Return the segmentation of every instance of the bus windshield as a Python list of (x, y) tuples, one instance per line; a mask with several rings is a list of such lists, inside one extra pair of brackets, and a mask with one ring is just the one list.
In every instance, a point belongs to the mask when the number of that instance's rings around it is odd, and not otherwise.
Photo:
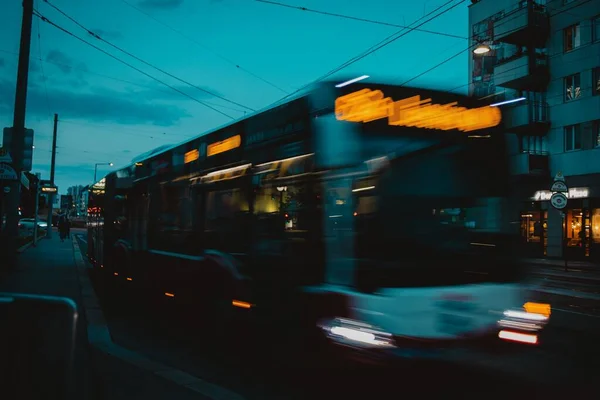
[(509, 259), (514, 252), (512, 247), (516, 242), (516, 233), (506, 211), (511, 204), (506, 161), (502, 139), (487, 138), (452, 144), (439, 144), (392, 160), (386, 171), (365, 190), (355, 191), (356, 239), (356, 256), (367, 261), (368, 268), (377, 268), (382, 286), (429, 286), (470, 283), (474, 282), (515, 280), (518, 276), (517, 264)]

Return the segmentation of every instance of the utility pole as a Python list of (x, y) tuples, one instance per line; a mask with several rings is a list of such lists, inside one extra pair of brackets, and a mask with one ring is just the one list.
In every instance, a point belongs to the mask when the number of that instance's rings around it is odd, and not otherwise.
[[(35, 190), (35, 208), (34, 229), (34, 233), (33, 244), (34, 248), (37, 244), (38, 238), (38, 218), (39, 206), (40, 186), (41, 184), (40, 179), (36, 179)], [(47, 225), (46, 230), (48, 230), (48, 226)], [(49, 225), (50, 227), (51, 229), (51, 225)]]
[[(51, 165), (50, 176), (50, 182), (53, 187), (55, 183), (55, 166), (56, 156), (57, 136), (58, 114), (54, 114), (53, 140), (52, 145)], [(47, 238), (50, 239), (52, 238), (52, 219), (53, 215), (54, 193), (49, 193), (48, 197), (49, 201), (49, 205), (47, 221), (48, 226), (47, 229)]]
[[(32, 22), (33, 12), (33, 0), (23, 0), (23, 9), (19, 56), (15, 98), (12, 141), (10, 150), (12, 156), (14, 169), (19, 177), (23, 168), (23, 157), (25, 132), (26, 106), (30, 55)], [(20, 181), (17, 180), (9, 184), (10, 191), (7, 197), (7, 219), (6, 230), (9, 249), (12, 254), (16, 247), (16, 239), (18, 236), (18, 222), (19, 218), (18, 209), (20, 201)]]

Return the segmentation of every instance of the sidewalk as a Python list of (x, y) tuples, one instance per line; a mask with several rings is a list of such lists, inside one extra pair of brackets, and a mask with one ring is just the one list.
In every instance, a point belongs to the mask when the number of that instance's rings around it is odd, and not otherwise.
[(193, 393), (157, 376), (125, 364), (110, 354), (92, 346), (88, 342), (87, 322), (84, 311), (82, 290), (75, 261), (73, 244), (70, 239), (62, 243), (55, 234), (52, 239), (42, 239), (36, 247), (31, 247), (18, 256), (16, 266), (0, 278), (0, 292), (11, 292), (69, 297), (76, 302), (79, 310), (75, 355), (75, 366), (74, 399), (89, 400), (112, 399), (116, 400), (138, 398), (147, 400), (164, 399), (206, 399), (206, 397)]
[[(27, 294), (35, 294), (68, 297), (80, 305), (80, 290), (76, 271), (74, 267), (72, 243), (68, 241), (62, 242), (56, 236), (52, 239), (44, 239), (37, 243), (37, 247), (30, 247), (18, 256), (14, 266), (0, 277), (0, 291)], [(73, 385), (74, 394), (73, 398), (80, 399), (92, 399), (90, 393), (88, 359), (86, 347), (86, 327), (85, 320), (80, 313), (77, 323), (77, 332), (74, 367), (76, 381)]]

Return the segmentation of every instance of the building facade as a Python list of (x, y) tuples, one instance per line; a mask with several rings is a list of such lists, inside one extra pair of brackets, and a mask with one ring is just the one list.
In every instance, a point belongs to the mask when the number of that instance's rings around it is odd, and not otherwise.
[[(534, 257), (567, 257), (571, 259), (600, 260), (600, 0), (472, 0), (469, 9), (469, 21), (470, 41), (473, 46), (486, 46), (490, 50), (484, 54), (471, 54), (469, 58), (469, 92), (476, 97), (490, 97), (497, 103), (502, 103), (505, 125), (510, 134), (511, 148), (511, 165), (515, 190), (521, 201), (519, 211), (521, 236), (524, 254)], [(549, 204), (551, 180), (559, 170), (563, 173), (570, 188), (567, 207), (560, 213)]]

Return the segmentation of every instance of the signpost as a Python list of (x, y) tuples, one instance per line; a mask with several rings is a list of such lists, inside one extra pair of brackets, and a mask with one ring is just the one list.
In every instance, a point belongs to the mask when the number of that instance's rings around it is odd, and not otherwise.
[(566, 213), (562, 210), (567, 206), (568, 200), (567, 193), (568, 195), (569, 190), (564, 177), (561, 171), (558, 171), (554, 179), (551, 189), (552, 195), (550, 201), (552, 206), (556, 209), (561, 212), (564, 227), (563, 250), (564, 263), (565, 272), (568, 272), (567, 249), (567, 244), (568, 230), (566, 217)]

